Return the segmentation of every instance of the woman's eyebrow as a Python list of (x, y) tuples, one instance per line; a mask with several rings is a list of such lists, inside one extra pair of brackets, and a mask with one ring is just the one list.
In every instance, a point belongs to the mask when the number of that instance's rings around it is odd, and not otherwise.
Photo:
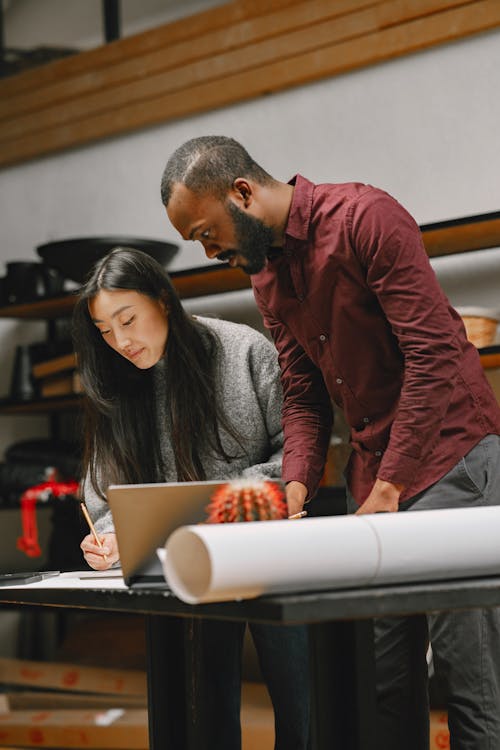
[[(133, 307), (133, 305), (125, 305), (115, 310), (111, 315), (112, 320), (114, 318), (122, 312)], [(92, 322), (97, 323), (102, 323), (106, 321), (104, 321), (96, 318), (92, 318)]]

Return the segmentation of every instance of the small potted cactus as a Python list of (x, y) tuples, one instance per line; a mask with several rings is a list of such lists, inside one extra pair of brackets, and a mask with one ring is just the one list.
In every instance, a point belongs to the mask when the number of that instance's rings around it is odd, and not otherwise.
[(228, 483), (217, 490), (206, 508), (208, 516), (206, 523), (229, 523), (238, 522), (282, 519), (287, 517), (287, 506), (283, 491), (277, 483), (269, 481), (239, 480)]

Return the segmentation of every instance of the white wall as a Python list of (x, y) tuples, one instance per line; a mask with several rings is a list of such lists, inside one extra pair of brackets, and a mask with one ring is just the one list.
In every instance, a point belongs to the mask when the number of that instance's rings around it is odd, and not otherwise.
[[(0, 171), (0, 218), (2, 235), (0, 261), (35, 258), (35, 246), (53, 239), (104, 234), (125, 234), (179, 241), (167, 220), (158, 194), (162, 169), (171, 151), (189, 137), (210, 133), (227, 134), (241, 140), (253, 156), (278, 178), (287, 179), (298, 170), (314, 181), (362, 180), (386, 189), (401, 201), (421, 224), (500, 209), (500, 169), (498, 72), (500, 68), (500, 31), (495, 31), (321, 82), (109, 140)], [(453, 303), (500, 306), (500, 249), (474, 254), (441, 259), (434, 264)], [(182, 242), (183, 248), (170, 267), (184, 268), (205, 263), (200, 247)], [(0, 391), (4, 391), (12, 340), (4, 350), (5, 369), (0, 374)], [(10, 439), (0, 421), (0, 442)], [(0, 344), (5, 342), (5, 327), (0, 327)]]
[[(165, 218), (159, 197), (159, 183), (164, 163), (173, 149), (188, 137), (208, 133), (222, 133), (236, 136), (277, 178), (286, 179), (298, 170), (316, 181), (360, 180), (380, 186), (395, 195), (421, 223), (500, 209), (500, 173), (498, 71), (500, 67), (500, 30), (310, 85), (119, 137), (0, 171), (0, 206), (3, 238), (0, 259), (33, 257), (34, 245), (63, 237), (108, 233), (176, 239)], [(193, 247), (175, 261), (175, 267), (185, 267), (202, 260), (198, 251)]]

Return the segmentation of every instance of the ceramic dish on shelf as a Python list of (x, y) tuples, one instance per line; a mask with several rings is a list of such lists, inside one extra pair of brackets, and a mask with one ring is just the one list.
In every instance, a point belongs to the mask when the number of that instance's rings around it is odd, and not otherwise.
[(83, 237), (54, 241), (37, 246), (35, 250), (47, 265), (58, 270), (65, 278), (81, 284), (85, 282), (87, 275), (95, 263), (113, 248), (118, 246), (135, 248), (144, 252), (156, 259), (162, 265), (166, 268), (178, 250), (178, 245), (157, 240), (122, 236), (103, 236), (101, 237)]

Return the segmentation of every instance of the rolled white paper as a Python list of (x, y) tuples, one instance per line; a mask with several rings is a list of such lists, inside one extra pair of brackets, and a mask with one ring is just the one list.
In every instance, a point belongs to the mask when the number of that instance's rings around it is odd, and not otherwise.
[(376, 570), (379, 554), (377, 541), (371, 529), (356, 516), (343, 516), (335, 518), (314, 518), (310, 519), (199, 525), (182, 527), (173, 532), (167, 541), (164, 571), (169, 585), (177, 596), (187, 602), (215, 601), (255, 597), (264, 593), (302, 590), (331, 587), (333, 568), (339, 585), (348, 586), (368, 583)]
[(452, 578), (469, 577), (500, 573), (500, 506), (457, 509), (444, 509), (360, 516), (371, 526), (379, 541), (381, 554), (378, 570), (374, 578), (374, 583), (388, 583), (423, 580), (443, 580)]
[(354, 516), (321, 517), (294, 521), (289, 520), (188, 526), (177, 529), (169, 538), (165, 546), (164, 574), (175, 595), (187, 603), (213, 602), (255, 597), (264, 594), (346, 588), (386, 583), (468, 577), (500, 572), (500, 506), (479, 508), (439, 510)]

